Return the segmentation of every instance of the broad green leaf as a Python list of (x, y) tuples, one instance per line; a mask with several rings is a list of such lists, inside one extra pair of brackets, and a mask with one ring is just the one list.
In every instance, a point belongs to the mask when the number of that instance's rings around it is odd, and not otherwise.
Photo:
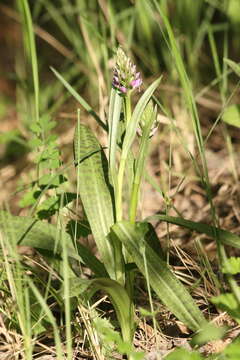
[(232, 317), (240, 324), (240, 307), (235, 297), (232, 293), (226, 293), (218, 296), (214, 297), (211, 298), (211, 302), (216, 305), (216, 307), (224, 311), (225, 311)]
[(112, 89), (110, 99), (109, 112), (108, 116), (109, 136), (109, 169), (111, 182), (114, 187), (115, 190), (116, 189), (117, 183), (116, 156), (117, 145), (118, 135), (118, 130), (119, 126), (120, 116), (122, 105), (122, 97), (119, 96), (117, 91), (114, 89)]
[(240, 257), (231, 257), (226, 260), (225, 260), (222, 271), (223, 273), (235, 275), (239, 273), (240, 273)]
[(144, 220), (147, 221), (152, 221), (159, 220), (178, 225), (189, 229), (200, 233), (203, 233), (213, 238), (217, 237), (219, 241), (221, 241), (224, 245), (228, 245), (233, 247), (240, 248), (240, 237), (228, 231), (205, 224), (199, 222), (195, 222), (178, 217), (169, 216), (165, 215), (154, 215), (149, 217), (148, 217)]
[[(73, 278), (70, 282), (71, 283), (69, 297), (80, 296), (78, 295), (84, 292), (85, 301), (94, 295), (97, 291), (101, 290), (107, 293), (116, 312), (117, 317), (121, 328), (123, 340), (132, 342), (132, 340), (135, 328), (134, 315), (134, 308), (132, 302), (127, 293), (124, 287), (114, 280), (105, 278), (99, 278), (91, 280), (77, 278)], [(88, 294), (85, 290), (89, 289)]]
[(5, 239), (13, 245), (21, 245), (33, 247), (43, 253), (46, 251), (50, 256), (54, 256), (54, 254), (61, 256), (62, 252), (61, 238), (65, 236), (65, 241), (67, 245), (67, 250), (70, 261), (72, 258), (85, 264), (98, 276), (103, 276), (106, 272), (104, 267), (100, 261), (95, 256), (90, 253), (90, 251), (81, 244), (77, 244), (78, 248), (78, 253), (74, 248), (72, 240), (69, 234), (64, 231), (59, 229), (53, 225), (33, 218), (27, 217), (13, 216), (0, 210), (0, 231), (2, 231)]
[(222, 116), (222, 120), (226, 123), (233, 126), (240, 128), (240, 105), (234, 105), (236, 104), (232, 105), (231, 105), (224, 109), (223, 115)]
[(116, 234), (132, 257), (140, 271), (146, 276), (144, 261), (144, 256), (146, 259), (150, 285), (162, 301), (176, 317), (187, 325), (191, 330), (198, 330), (207, 323), (201, 312), (196, 305), (188, 292), (182, 284), (176, 277), (165, 262), (160, 258), (144, 240), (145, 234), (148, 227), (143, 223), (135, 224), (125, 221), (115, 224), (112, 228), (113, 232)]
[(84, 208), (89, 223), (102, 260), (111, 278), (116, 279), (114, 255), (114, 249), (109, 238), (107, 236), (114, 221), (113, 205), (110, 190), (110, 185), (108, 181), (108, 176), (107, 161), (102, 148), (90, 129), (83, 125), (79, 125), (76, 129), (74, 140), (74, 147), (75, 161), (77, 165), (77, 171), (80, 195)]

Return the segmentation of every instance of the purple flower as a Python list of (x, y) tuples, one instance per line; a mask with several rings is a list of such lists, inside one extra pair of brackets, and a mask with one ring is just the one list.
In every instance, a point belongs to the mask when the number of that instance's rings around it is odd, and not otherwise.
[(127, 57), (123, 50), (119, 47), (117, 51), (116, 61), (116, 65), (115, 65), (113, 78), (112, 85), (115, 89), (119, 90), (119, 91), (122, 95), (126, 95), (128, 92), (133, 90), (137, 88), (140, 90), (140, 87), (142, 83), (142, 79), (140, 73), (141, 72), (136, 72), (136, 65), (134, 65), (131, 61), (129, 57)]

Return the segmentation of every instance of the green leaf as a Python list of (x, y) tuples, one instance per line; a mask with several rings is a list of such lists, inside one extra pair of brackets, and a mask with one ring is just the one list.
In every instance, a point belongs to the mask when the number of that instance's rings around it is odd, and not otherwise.
[(77, 170), (79, 189), (80, 195), (84, 208), (89, 223), (102, 260), (111, 278), (116, 279), (114, 255), (114, 249), (109, 238), (107, 236), (114, 221), (113, 205), (110, 190), (110, 185), (108, 181), (108, 176), (107, 161), (103, 150), (90, 129), (83, 125), (81, 125), (76, 128), (74, 140), (74, 149), (75, 161), (77, 165)]
[(140, 121), (141, 133), (140, 143), (138, 155), (135, 162), (134, 171), (134, 181), (132, 185), (131, 198), (130, 215), (130, 219), (133, 223), (135, 221), (137, 209), (139, 193), (140, 186), (142, 177), (145, 171), (145, 164), (148, 153), (148, 149), (150, 141), (150, 135), (151, 129), (156, 117), (156, 112), (153, 106), (152, 101), (149, 101), (144, 110)]
[(6, 131), (2, 133), (1, 131), (0, 134), (0, 144), (6, 144), (11, 142), (14, 141), (21, 143), (25, 142), (23, 141), (25, 140), (21, 139), (19, 131), (15, 129), (15, 130)]
[(154, 228), (151, 223), (149, 223), (143, 222), (144, 226), (146, 226), (145, 240), (148, 245), (155, 251), (155, 253), (163, 259), (164, 258), (164, 254), (158, 237)]
[(77, 242), (78, 253), (74, 248), (72, 240), (69, 234), (62, 229), (59, 229), (53, 225), (33, 218), (27, 217), (13, 216), (0, 210), (0, 229), (4, 235), (4, 239), (14, 245), (23, 245), (32, 247), (43, 253), (46, 251), (54, 258), (54, 253), (61, 256), (62, 252), (62, 247), (60, 241), (61, 237), (65, 237), (65, 241), (67, 245), (68, 258), (80, 261), (87, 266), (98, 276), (106, 276), (106, 271), (102, 263), (85, 247), (81, 244)]
[(127, 158), (128, 153), (133, 142), (135, 137), (138, 125), (144, 110), (149, 100), (158, 86), (161, 80), (161, 76), (151, 84), (144, 93), (139, 100), (133, 112), (132, 117), (128, 124), (126, 129), (126, 133), (123, 144), (123, 152), (122, 156), (123, 158)]
[(226, 123), (233, 126), (240, 128), (240, 105), (231, 105), (225, 108), (222, 116), (222, 120)]
[(40, 134), (42, 130), (39, 124), (38, 123), (34, 123), (30, 125), (30, 129), (32, 132), (36, 134)]
[(240, 22), (240, 4), (238, 0), (229, 0), (226, 9), (226, 13), (230, 18), (231, 23), (233, 23), (235, 25), (239, 26)]
[(42, 144), (42, 140), (38, 139), (40, 138), (35, 137), (33, 138), (30, 140), (29, 139), (28, 145), (32, 148), (34, 149), (41, 146)]
[(2, 230), (7, 240), (13, 245), (21, 245), (30, 246), (36, 249), (49, 251), (50, 253), (60, 255), (62, 251), (61, 241), (61, 237), (65, 237), (68, 252), (69, 256), (77, 260), (81, 260), (73, 246), (71, 238), (64, 230), (59, 229), (53, 225), (30, 217), (20, 216), (13, 216), (5, 212), (0, 211), (0, 230)]
[(28, 206), (31, 205), (35, 204), (38, 198), (41, 194), (41, 191), (37, 190), (37, 188), (36, 187), (24, 194), (24, 195), (19, 202), (19, 206), (23, 208)]
[(226, 360), (238, 360), (240, 357), (240, 340), (238, 339), (233, 342), (233, 343), (226, 347), (226, 348), (223, 352), (224, 355), (228, 355), (227, 356)]
[(105, 129), (106, 131), (107, 127), (102, 121), (100, 118), (92, 108), (74, 89), (54, 68), (50, 67), (53, 72), (55, 75), (61, 82), (76, 100), (82, 105), (84, 109), (92, 115), (100, 126), (104, 129)]
[(59, 195), (49, 197), (41, 203), (38, 207), (38, 209), (37, 214), (40, 219), (47, 219), (49, 218), (62, 208), (63, 208), (77, 198), (75, 193), (72, 193), (68, 192), (70, 193), (58, 194)]
[(178, 349), (170, 353), (166, 358), (166, 360), (181, 360), (179, 359), (186, 360), (203, 360), (202, 356), (198, 353), (196, 352), (192, 352), (182, 348), (180, 349)]
[(191, 343), (192, 346), (196, 346), (196, 345), (200, 346), (210, 341), (212, 341), (220, 339), (226, 334), (227, 328), (225, 327), (220, 327), (222, 328), (217, 327), (211, 323), (209, 323), (205, 326), (192, 338)]
[[(124, 287), (120, 285), (117, 281), (111, 279), (103, 278), (99, 278), (91, 280), (76, 278), (70, 279), (70, 297), (78, 296), (85, 291), (85, 299), (87, 300), (93, 296), (97, 291), (101, 290), (107, 293), (116, 312), (117, 317), (121, 328), (123, 340), (132, 343), (132, 340), (135, 329), (134, 314), (134, 310), (132, 302), (127, 293)], [(86, 292), (87, 288), (89, 290), (88, 295)]]
[(231, 257), (226, 260), (225, 259), (224, 265), (222, 271), (223, 273), (235, 275), (239, 273), (240, 273), (240, 257)]
[(55, 187), (59, 187), (59, 185), (67, 181), (67, 178), (64, 176), (62, 175), (46, 174), (39, 178), (38, 185), (41, 187), (48, 187), (49, 189)]
[(224, 62), (226, 62), (233, 71), (240, 77), (240, 65), (237, 63), (229, 59), (224, 58)]
[(112, 228), (113, 232), (116, 234), (123, 244), (126, 249), (132, 257), (140, 271), (146, 276), (144, 258), (146, 258), (150, 285), (162, 301), (176, 317), (187, 325), (191, 330), (198, 330), (207, 323), (202, 314), (185, 288), (172, 272), (168, 266), (152, 249), (144, 240), (147, 228), (145, 223), (140, 223), (135, 225), (126, 221), (115, 224)]
[(195, 222), (178, 217), (169, 216), (165, 215), (154, 215), (149, 217), (148, 217), (144, 220), (147, 221), (152, 221), (159, 220), (178, 225), (189, 229), (200, 233), (203, 233), (213, 238), (219, 237), (218, 238), (218, 240), (222, 242), (224, 245), (228, 245), (233, 247), (240, 248), (240, 237), (228, 231), (205, 224), (199, 222)]
[(214, 297), (211, 298), (211, 302), (216, 305), (216, 307), (224, 311), (225, 311), (231, 316), (240, 324), (240, 307), (235, 297), (232, 293), (226, 293), (218, 296)]

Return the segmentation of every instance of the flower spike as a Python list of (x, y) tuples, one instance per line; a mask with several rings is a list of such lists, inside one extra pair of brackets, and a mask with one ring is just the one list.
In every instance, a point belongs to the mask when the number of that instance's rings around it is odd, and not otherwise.
[(112, 86), (119, 91), (121, 95), (126, 95), (128, 92), (138, 88), (139, 90), (142, 83), (142, 79), (140, 73), (141, 72), (136, 72), (136, 65), (132, 63), (129, 57), (125, 54), (123, 50), (119, 47), (117, 51), (116, 60), (116, 64), (114, 69), (114, 73), (113, 77)]

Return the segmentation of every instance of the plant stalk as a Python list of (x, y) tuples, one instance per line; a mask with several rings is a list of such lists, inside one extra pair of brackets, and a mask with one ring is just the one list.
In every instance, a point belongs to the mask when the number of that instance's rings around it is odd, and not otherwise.
[[(118, 183), (116, 195), (116, 215), (117, 221), (121, 221), (122, 219), (122, 211), (123, 213), (122, 204), (123, 183), (123, 181), (125, 170), (127, 157), (124, 153), (124, 149), (122, 149), (122, 153), (119, 167), (118, 178)], [(130, 93), (125, 96), (124, 98), (124, 114), (126, 127), (126, 131), (127, 131), (127, 127), (131, 118), (131, 100)]]

